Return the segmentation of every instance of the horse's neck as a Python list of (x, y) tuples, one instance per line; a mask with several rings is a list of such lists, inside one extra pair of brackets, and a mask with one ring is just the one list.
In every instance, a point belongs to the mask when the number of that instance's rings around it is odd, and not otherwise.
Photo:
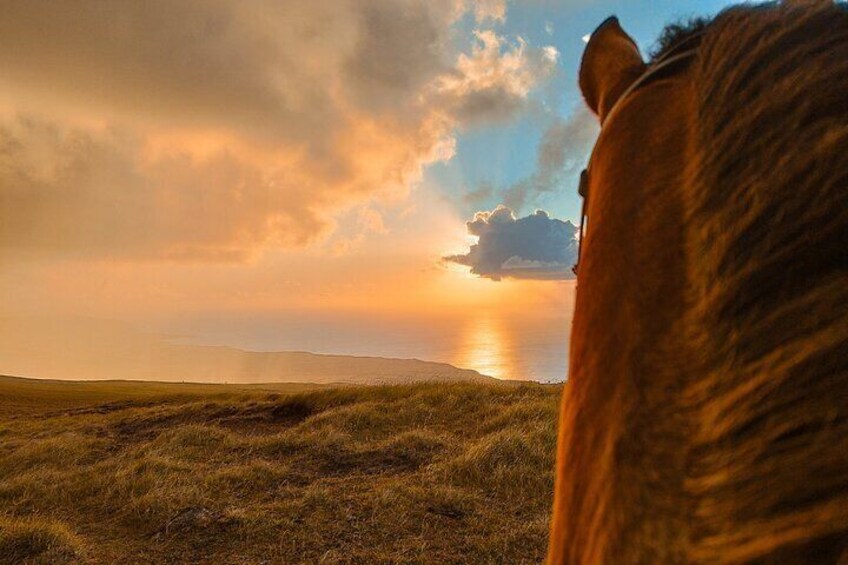
[[(685, 473), (685, 422), (681, 411), (684, 340), (678, 329), (685, 309), (685, 265), (682, 192), (690, 139), (691, 99), (684, 81), (667, 81), (654, 87), (627, 109), (628, 122), (619, 126), (611, 123), (593, 169), (593, 191), (589, 200), (590, 231), (581, 265), (570, 358), (572, 369), (564, 397), (561, 425), (560, 459), (565, 466), (559, 470), (554, 532), (566, 531), (560, 540), (552, 539), (552, 553), (563, 563), (674, 561), (680, 558), (686, 532), (683, 481)], [(645, 144), (645, 130), (652, 132)]]

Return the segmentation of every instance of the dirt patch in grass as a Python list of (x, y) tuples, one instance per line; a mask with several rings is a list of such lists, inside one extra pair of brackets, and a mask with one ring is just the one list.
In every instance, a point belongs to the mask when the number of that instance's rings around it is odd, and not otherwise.
[(295, 398), (290, 401), (277, 404), (270, 410), (270, 417), (273, 422), (286, 425), (295, 425), (305, 420), (317, 412), (316, 407), (305, 402), (299, 398)]

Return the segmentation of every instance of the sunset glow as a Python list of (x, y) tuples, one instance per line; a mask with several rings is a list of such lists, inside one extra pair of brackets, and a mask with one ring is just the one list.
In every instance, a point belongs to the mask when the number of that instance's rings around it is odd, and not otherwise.
[[(512, 359), (516, 336), (542, 316), (555, 316), (557, 329), (566, 327), (573, 299), (574, 224), (580, 211), (575, 181), (598, 131), (595, 118), (585, 109), (574, 81), (585, 32), (606, 16), (588, 5), (453, 0), (434, 2), (382, 0), (315, 3), (247, 1), (227, 3), (138, 3), (133, 10), (98, 4), (81, 7), (15, 2), (4, 8), (0, 24), (0, 258), (0, 319), (94, 319), (126, 322), (141, 331), (188, 336), (192, 341), (270, 350), (299, 346), (331, 352), (341, 349), (387, 356), (433, 357), (501, 377), (563, 379), (565, 353), (542, 360)], [(366, 343), (289, 339), (309, 316), (323, 319), (327, 336), (345, 335), (346, 320), (421, 328), (422, 335), (390, 348), (383, 334)], [(433, 326), (449, 337), (442, 346), (425, 343)], [(544, 343), (563, 338), (558, 329), (538, 338)]]
[(472, 318), (467, 324), (459, 354), (455, 362), (456, 366), (469, 367), (474, 367), (482, 373), (501, 379), (517, 378), (518, 373), (515, 360), (511, 356), (513, 352), (514, 344), (509, 343), (508, 336), (503, 327), (502, 323), (491, 317), (484, 314)]

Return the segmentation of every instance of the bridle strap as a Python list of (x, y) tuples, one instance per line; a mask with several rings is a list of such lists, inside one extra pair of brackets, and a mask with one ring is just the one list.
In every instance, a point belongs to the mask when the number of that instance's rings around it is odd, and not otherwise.
[[(674, 48), (663, 58), (652, 65), (623, 92), (605, 117), (601, 128), (601, 132), (621, 107), (624, 101), (636, 91), (656, 77), (663, 71), (667, 70), (677, 64), (692, 58), (697, 54), (699, 48), (694, 48), (675, 54), (678, 49), (703, 35), (703, 32), (691, 36)], [(597, 142), (591, 152), (587, 166), (581, 173), (580, 182), (578, 191), (582, 199), (581, 216), (578, 234), (578, 248), (577, 261), (571, 269), (576, 277), (581, 258), (587, 212), (589, 174), (597, 147)]]
[(634, 92), (652, 80), (656, 75), (678, 63), (694, 57), (697, 53), (699, 49), (692, 49), (660, 60), (648, 69), (625, 90), (607, 114), (604, 120), (604, 124), (608, 123), (620, 108), (623, 102)]
[(588, 187), (588, 169), (584, 169), (581, 173), (578, 192), (581, 197), (581, 216), (578, 234), (578, 250), (576, 262), (572, 267), (572, 271), (576, 278), (578, 269), (580, 263), (583, 244), (585, 221), (586, 215)]

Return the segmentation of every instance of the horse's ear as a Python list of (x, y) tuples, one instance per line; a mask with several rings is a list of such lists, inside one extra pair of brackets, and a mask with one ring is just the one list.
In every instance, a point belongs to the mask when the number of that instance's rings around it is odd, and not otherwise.
[(621, 27), (616, 17), (611, 17), (604, 21), (591, 36), (584, 52), (579, 77), (580, 88), (588, 105), (599, 117), (602, 123), (608, 113), (628, 87), (644, 73), (647, 68), (635, 42)]

